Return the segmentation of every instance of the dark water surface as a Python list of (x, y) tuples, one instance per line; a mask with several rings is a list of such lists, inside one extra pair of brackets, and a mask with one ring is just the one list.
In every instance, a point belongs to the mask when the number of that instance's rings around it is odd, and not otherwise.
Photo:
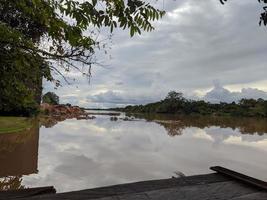
[(17, 134), (0, 134), (0, 178), (0, 190), (53, 185), (59, 192), (83, 189), (122, 183), (154, 179), (167, 178), (175, 176), (176, 172), (181, 172), (187, 176), (197, 174), (210, 173), (209, 166), (220, 165), (267, 181), (267, 119), (257, 119), (206, 117), (177, 117), (165, 115), (151, 116), (136, 116), (135, 120), (129, 121), (119, 120), (111, 121), (109, 116), (100, 115), (92, 120), (78, 120), (74, 119), (58, 122), (53, 119), (43, 119), (36, 121), (31, 129)]

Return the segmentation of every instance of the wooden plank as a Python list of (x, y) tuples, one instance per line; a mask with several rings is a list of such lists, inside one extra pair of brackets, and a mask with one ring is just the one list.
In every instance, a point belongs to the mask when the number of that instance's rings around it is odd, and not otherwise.
[[(256, 189), (235, 181), (228, 181), (226, 182), (221, 182), (202, 185), (198, 185), (186, 186), (178, 188), (172, 188), (163, 190), (159, 190), (148, 192), (146, 192), (149, 198), (147, 199), (160, 200), (164, 199), (173, 200), (209, 200), (213, 199), (220, 200), (228, 200), (232, 198), (236, 198), (242, 196), (254, 193), (260, 191)], [(265, 196), (267, 199), (267, 194)]]
[(42, 187), (32, 188), (24, 189), (14, 190), (4, 191), (0, 191), (0, 200), (21, 198), (25, 197), (29, 197), (38, 195), (49, 194), (55, 194), (56, 192), (55, 188), (53, 186), (49, 186), (47, 187)]
[(129, 194), (138, 193), (149, 191), (162, 189), (174, 187), (178, 187), (196, 185), (205, 185), (205, 184), (221, 182), (228, 181), (229, 179), (223, 176), (216, 173), (211, 174), (198, 175), (179, 178), (175, 178), (156, 180), (145, 181), (132, 183), (123, 184), (117, 185), (98, 188), (84, 190), (71, 192), (62, 193), (57, 195), (64, 197), (69, 195), (74, 196), (78, 195), (79, 197), (83, 196), (89, 199), (100, 198), (110, 196)]
[(209, 184), (191, 185), (184, 186), (178, 187), (174, 187), (149, 191), (141, 192), (136, 192), (121, 194), (117, 194), (106, 196), (96, 196), (94, 197), (84, 191), (66, 193), (62, 194), (50, 195), (34, 196), (30, 198), (23, 198), (19, 200), (63, 200), (61, 199), (70, 200), (88, 200), (92, 199), (103, 200), (163, 200), (161, 199), (175, 200), (179, 199), (180, 200), (208, 200), (212, 199), (223, 200), (235, 198), (254, 193), (258, 192), (258, 190), (252, 187), (233, 181), (228, 181), (224, 182), (217, 182)]
[[(259, 190), (256, 189), (235, 181), (229, 181), (225, 182), (219, 182), (210, 184), (200, 185), (196, 185), (179, 187), (175, 187), (164, 189), (131, 194), (121, 195), (116, 196), (116, 200), (165, 200), (163, 199), (170, 200), (209, 200), (213, 199), (220, 200), (227, 200), (235, 198), (244, 197), (251, 194), (256, 194)], [(98, 200), (112, 200), (112, 198), (102, 198)], [(267, 194), (264, 194), (265, 198), (267, 198)]]
[(237, 172), (223, 167), (217, 166), (213, 166), (215, 167), (210, 167), (210, 169), (217, 172), (218, 173), (225, 175), (234, 179), (250, 185), (253, 186), (254, 186), (267, 191), (267, 182), (265, 182), (243, 174)]
[(230, 199), (231, 200), (266, 200), (267, 198), (267, 193), (265, 192), (256, 192), (258, 193), (254, 193), (246, 195), (245, 195), (238, 197)]
[(263, 192), (259, 187), (253, 187), (249, 184), (229, 179), (229, 176), (222, 175), (219, 173), (213, 173), (215, 174), (210, 174), (168, 179), (146, 181), (140, 182), (117, 185), (99, 188), (55, 194), (39, 195), (43, 193), (35, 192), (36, 188), (32, 188), (33, 192), (30, 194), (25, 191), (25, 197), (21, 194), (16, 196), (13, 192), (9, 198), (4, 198), (0, 199), (16, 200), (20, 197), (20, 200), (60, 200), (64, 199), (73, 200), (91, 200), (95, 199), (100, 200), (160, 200), (164, 199), (173, 200), (199, 200), (197, 199), (206, 200), (214, 199), (223, 200), (229, 199), (236, 200), (258, 200), (267, 199), (267, 193)]
[[(237, 200), (267, 200), (267, 193), (262, 193), (256, 188), (234, 181), (227, 181), (225, 182), (217, 182), (209, 184), (191, 185), (184, 186), (180, 187), (174, 187), (162, 189), (143, 192), (130, 193), (126, 194), (119, 194), (111, 196), (100, 196), (92, 198), (87, 194), (82, 191), (75, 193), (70, 193), (51, 195), (47, 195), (32, 197), (28, 200), (82, 200), (143, 200), (164, 200), (162, 199), (171, 200), (208, 200), (214, 199), (219, 200), (230, 200), (228, 199)], [(19, 200), (24, 200), (23, 198)], [(255, 197), (255, 199), (252, 198)]]
[(52, 199), (50, 200), (61, 199), (66, 199), (77, 200), (84, 199), (88, 200), (93, 199), (99, 199), (104, 198), (111, 199), (121, 195), (131, 195), (140, 194), (145, 192), (163, 189), (173, 188), (177, 188), (185, 186), (200, 185), (205, 185), (211, 183), (215, 183), (228, 181), (229, 179), (224, 176), (214, 173), (212, 174), (198, 175), (179, 178), (174, 178), (158, 180), (145, 181), (118, 185), (103, 187), (99, 188), (89, 189), (79, 191), (75, 191), (50, 195), (38, 196), (32, 199), (40, 199), (44, 200)]

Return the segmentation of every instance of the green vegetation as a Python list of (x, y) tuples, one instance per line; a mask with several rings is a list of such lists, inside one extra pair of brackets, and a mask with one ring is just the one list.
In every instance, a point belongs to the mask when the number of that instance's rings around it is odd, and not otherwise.
[(19, 117), (0, 117), (0, 134), (7, 133), (15, 133), (23, 131), (26, 129), (30, 128), (32, 125), (31, 121), (32, 122), (29, 118)]
[(146, 105), (128, 106), (124, 108), (116, 108), (115, 110), (123, 111), (130, 113), (167, 113), (171, 114), (192, 115), (207, 115), (228, 116), (232, 116), (255, 117), (267, 117), (267, 101), (262, 99), (254, 100), (256, 99), (243, 99), (236, 103), (234, 102), (230, 103), (226, 103), (222, 102), (217, 104), (213, 104), (202, 100), (201, 101), (197, 101), (185, 99), (182, 95), (182, 93), (178, 93), (174, 91), (171, 91), (164, 100), (158, 102), (152, 103)]
[(89, 1), (67, 0), (0, 0), (0, 63), (1, 67), (0, 72), (0, 115), (30, 115), (36, 113), (41, 99), (42, 85), (42, 78), (52, 81), (58, 86), (60, 82), (54, 79), (53, 74), (59, 74), (66, 82), (70, 82), (63, 74), (71, 70), (75, 70), (86, 76), (90, 76), (92, 65), (97, 63), (94, 55), (96, 49), (105, 49), (104, 44), (98, 41), (98, 36), (102, 27), (109, 28), (108, 39), (115, 28), (129, 29), (131, 37), (135, 34), (141, 34), (141, 31), (150, 31), (154, 29), (151, 22), (157, 20), (163, 16), (164, 12), (157, 9), (144, 1), (138, 0), (93, 0)]
[(43, 103), (47, 103), (53, 105), (58, 105), (59, 103), (59, 98), (55, 93), (51, 92), (47, 92), (47, 93), (43, 95), (42, 100)]
[(18, 176), (13, 176), (1, 177), (0, 184), (0, 191), (16, 190), (20, 189), (24, 189), (26, 187), (22, 185), (22, 176), (20, 175)]

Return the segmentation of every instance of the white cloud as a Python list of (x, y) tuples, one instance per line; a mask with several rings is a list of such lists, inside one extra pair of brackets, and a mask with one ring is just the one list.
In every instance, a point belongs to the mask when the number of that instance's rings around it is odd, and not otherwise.
[(105, 107), (108, 105), (110, 105), (114, 107), (120, 106), (133, 105), (144, 104), (152, 102), (157, 101), (159, 97), (153, 96), (144, 96), (132, 95), (128, 93), (118, 92), (111, 91), (107, 91), (107, 92), (96, 94), (98, 95), (89, 95), (87, 98), (89, 102), (101, 104)]
[(226, 89), (222, 86), (221, 86), (219, 82), (216, 82), (213, 89), (206, 94), (203, 98), (206, 101), (213, 103), (225, 102), (230, 103), (234, 101), (237, 102), (243, 98), (250, 99), (256, 99), (261, 98), (267, 100), (267, 92), (260, 90), (256, 88), (242, 88), (240, 92), (231, 92), (231, 91)]
[[(207, 91), (214, 79), (220, 79), (227, 86), (235, 86), (235, 90), (247, 88), (267, 89), (262, 83), (267, 83), (267, 65), (266, 54), (267, 50), (266, 27), (258, 27), (259, 15), (262, 9), (261, 4), (249, 0), (228, 2), (224, 7), (218, 1), (210, 0), (189, 0), (185, 1), (165, 1), (166, 15), (163, 19), (155, 23), (156, 29), (155, 31), (130, 38), (128, 31), (115, 30), (112, 49), (108, 53), (114, 58), (110, 60), (100, 56), (99, 60), (105, 60), (109, 67), (94, 67), (92, 71), (93, 76), (90, 84), (82, 78), (76, 82), (80, 91), (76, 91), (74, 86), (69, 86), (57, 89), (57, 93), (61, 96), (71, 93), (75, 95), (76, 102), (80, 105), (89, 107), (100, 106), (111, 106), (118, 103), (122, 104), (130, 102), (147, 102), (147, 99), (161, 99), (171, 90), (181, 91), (187, 96), (192, 96), (193, 91)], [(226, 96), (228, 101), (233, 92), (219, 88), (208, 95), (223, 102)], [(239, 95), (258, 97), (266, 94), (257, 90), (247, 89), (242, 91)], [(71, 97), (62, 97), (63, 102), (68, 101)], [(112, 98), (117, 100), (115, 104), (111, 102)], [(96, 103), (97, 99), (101, 98), (101, 103)]]

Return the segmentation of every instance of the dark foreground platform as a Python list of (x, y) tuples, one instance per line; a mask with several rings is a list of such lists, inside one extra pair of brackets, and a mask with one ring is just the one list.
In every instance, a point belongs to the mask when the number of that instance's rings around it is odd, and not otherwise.
[[(241, 174), (234, 172), (232, 177), (232, 171), (222, 168), (213, 168), (218, 172), (211, 174), (168, 179), (147, 181), (99, 188), (63, 193), (55, 194), (53, 188), (48, 187), (44, 188), (39, 188), (27, 190), (3, 192), (0, 192), (0, 200), (5, 199), (28, 200), (90, 200), (94, 199), (103, 200), (209, 200), (213, 199), (220, 200), (267, 200), (267, 191), (265, 188), (265, 183), (249, 177), (247, 177)], [(241, 175), (241, 179), (239, 179), (239, 175)]]

